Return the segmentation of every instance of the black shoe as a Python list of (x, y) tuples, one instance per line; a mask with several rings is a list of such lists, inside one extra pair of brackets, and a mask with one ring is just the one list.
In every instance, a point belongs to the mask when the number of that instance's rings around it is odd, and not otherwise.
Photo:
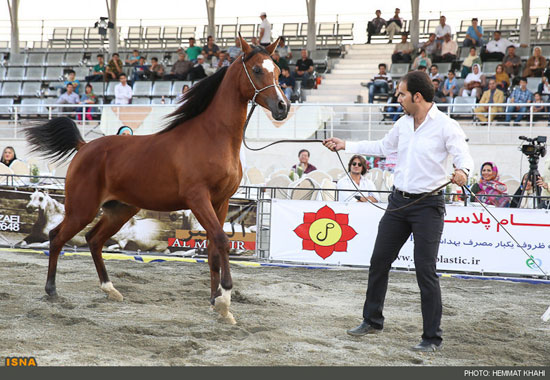
[(434, 352), (439, 351), (442, 347), (442, 342), (438, 345), (429, 342), (424, 340), (423, 339), (420, 343), (415, 346), (414, 345), (411, 349), (414, 351), (423, 352)]
[(377, 329), (367, 323), (367, 322), (363, 321), (360, 325), (352, 329), (348, 330), (347, 331), (348, 334), (354, 336), (361, 336), (369, 334), (374, 334), (378, 333), (382, 331), (382, 329)]

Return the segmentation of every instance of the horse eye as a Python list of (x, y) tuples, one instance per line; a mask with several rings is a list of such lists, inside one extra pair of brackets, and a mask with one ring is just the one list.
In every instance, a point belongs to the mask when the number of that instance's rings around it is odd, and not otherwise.
[(257, 74), (260, 74), (262, 71), (260, 67), (258, 66), (254, 66), (253, 68), (253, 72)]
[(43, 199), (43, 197), (39, 197), (39, 201), (42, 201)]

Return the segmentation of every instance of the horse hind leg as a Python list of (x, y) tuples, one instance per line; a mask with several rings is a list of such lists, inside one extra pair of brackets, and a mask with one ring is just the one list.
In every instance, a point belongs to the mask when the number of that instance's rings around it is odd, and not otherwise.
[(101, 290), (104, 291), (109, 299), (117, 301), (123, 301), (123, 296), (114, 287), (112, 283), (109, 279), (102, 255), (102, 249), (107, 240), (112, 236), (131, 218), (141, 209), (116, 201), (110, 201), (102, 206), (104, 213), (99, 221), (86, 235), (86, 239), (92, 255), (100, 281)]

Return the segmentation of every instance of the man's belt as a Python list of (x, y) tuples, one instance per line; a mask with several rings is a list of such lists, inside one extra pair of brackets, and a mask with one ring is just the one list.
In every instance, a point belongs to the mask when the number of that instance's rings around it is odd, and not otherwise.
[(394, 189), (394, 193), (397, 193), (406, 199), (417, 199), (426, 196), (436, 196), (443, 195), (443, 191), (442, 190), (434, 193), (409, 193), (396, 189)]

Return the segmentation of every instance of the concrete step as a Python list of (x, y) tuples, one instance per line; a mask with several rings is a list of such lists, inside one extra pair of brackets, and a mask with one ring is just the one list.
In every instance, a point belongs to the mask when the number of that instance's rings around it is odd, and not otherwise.
[(361, 59), (357, 60), (343, 60), (333, 66), (333, 68), (376, 68), (377, 70), (379, 62), (378, 61), (366, 60), (368, 61)]
[(364, 82), (370, 80), (370, 78), (365, 78), (361, 79), (360, 77), (358, 78), (338, 79), (326, 78), (323, 80), (323, 84), (330, 85), (350, 85), (359, 84), (363, 81)]
[(333, 95), (331, 96), (327, 96), (311, 95), (306, 98), (306, 102), (309, 103), (355, 103), (357, 100), (357, 96), (352, 95), (340, 96)]
[(366, 88), (359, 85), (361, 84), (357, 84), (357, 86), (351, 85), (335, 85), (327, 84), (324, 82), (322, 82), (314, 92), (317, 91), (324, 91), (322, 92), (331, 91), (347, 91), (349, 92), (354, 91), (358, 91)]
[(372, 69), (336, 69), (332, 70), (331, 74), (331, 78), (334, 77), (341, 77), (339, 76), (345, 77), (353, 75), (360, 76), (376, 73), (378, 72), (377, 68), (375, 69), (374, 69), (370, 68)]
[(394, 47), (394, 45), (385, 43), (386, 44), (375, 44), (377, 45), (369, 44), (356, 44), (350, 45), (350, 47), (348, 51), (384, 51), (388, 50), (389, 51), (393, 51)]

